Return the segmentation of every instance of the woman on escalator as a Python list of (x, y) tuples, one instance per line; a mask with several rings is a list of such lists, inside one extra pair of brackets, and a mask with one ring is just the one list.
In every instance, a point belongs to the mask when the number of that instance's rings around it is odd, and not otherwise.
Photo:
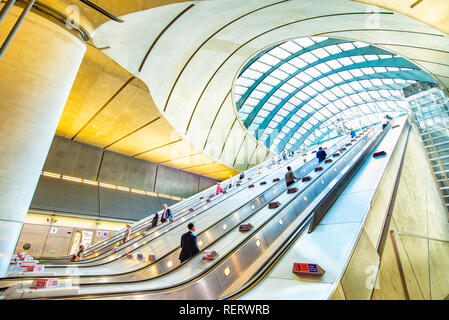
[(157, 211), (156, 213), (155, 211), (154, 216), (151, 223), (151, 225), (152, 223), (151, 228), (155, 228), (157, 225), (159, 217)]
[(72, 262), (75, 261), (81, 261), (84, 253), (84, 247), (83, 245), (79, 245), (79, 249), (78, 252), (74, 253), (72, 256), (71, 260)]

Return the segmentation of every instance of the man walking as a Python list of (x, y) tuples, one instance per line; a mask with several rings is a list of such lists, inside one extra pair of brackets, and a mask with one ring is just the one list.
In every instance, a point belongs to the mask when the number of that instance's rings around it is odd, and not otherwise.
[(193, 223), (189, 223), (188, 225), (188, 229), (189, 231), (182, 235), (181, 240), (181, 251), (179, 257), (181, 263), (189, 259), (199, 252), (201, 251), (198, 247), (197, 242), (197, 237), (194, 233), (195, 229), (195, 225)]
[(316, 153), (316, 157), (317, 157), (320, 163), (325, 159), (327, 155), (325, 151), (324, 151), (322, 147), (319, 147), (319, 151)]
[(300, 179), (296, 177), (295, 176), (293, 172), (291, 167), (289, 166), (288, 165), (287, 170), (288, 170), (286, 174), (285, 173), (285, 178), (286, 186), (288, 187), (292, 184), (294, 183), (295, 179)]

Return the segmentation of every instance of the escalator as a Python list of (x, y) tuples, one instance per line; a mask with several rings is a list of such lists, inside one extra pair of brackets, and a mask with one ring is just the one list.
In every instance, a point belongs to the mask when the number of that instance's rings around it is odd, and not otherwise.
[[(299, 228), (307, 223), (311, 218), (312, 211), (319, 203), (343, 177), (345, 173), (356, 170), (357, 166), (384, 135), (386, 131), (375, 128), (370, 130), (356, 141), (347, 142), (344, 146), (336, 150), (329, 150), (331, 155), (329, 163), (319, 165), (322, 170), (317, 170), (317, 162), (310, 162), (298, 170), (308, 174), (310, 181), (298, 181), (292, 187), (298, 188), (295, 193), (289, 193), (284, 185), (275, 192), (275, 199), (280, 202), (280, 206), (274, 210), (269, 208), (267, 202), (259, 207), (245, 222), (250, 221), (254, 226), (253, 230), (243, 234), (234, 227), (232, 231), (223, 234), (205, 245), (204, 249), (217, 251), (219, 255), (217, 259), (212, 261), (203, 261), (200, 254), (165, 274), (163, 266), (169, 266), (167, 260), (161, 260), (155, 268), (153, 273), (143, 272), (139, 274), (135, 273), (129, 274), (130, 278), (118, 285), (108, 279), (98, 278), (95, 284), (81, 286), (79, 294), (75, 298), (109, 298), (113, 297), (122, 298), (142, 298), (146, 299), (167, 297), (171, 299), (213, 299), (218, 297), (221, 293), (238, 275), (246, 267), (253, 261), (263, 254), (268, 245), (279, 241), (279, 234), (287, 228)], [(205, 236), (204, 241), (209, 237), (213, 238), (211, 233)], [(222, 222), (218, 227), (224, 228), (226, 224)], [(170, 259), (177, 258), (176, 253)], [(294, 175), (301, 175), (300, 171)], [(197, 291), (197, 287), (204, 289)]]
[[(72, 266), (54, 267), (54, 268), (46, 266), (46, 270), (59, 271), (58, 277), (65, 278), (70, 278), (74, 276), (78, 278), (80, 274), (85, 281), (96, 282), (97, 277), (87, 280), (87, 276), (91, 271), (90, 275), (104, 275), (117, 273), (125, 274), (129, 274), (134, 271), (145, 269), (149, 266), (156, 264), (160, 259), (159, 257), (164, 257), (168, 255), (177, 248), (179, 241), (180, 235), (185, 232), (189, 220), (183, 217), (179, 217), (175, 222), (165, 227), (165, 230), (169, 229), (170, 232), (161, 233), (159, 229), (146, 237), (149, 239), (142, 239), (117, 252), (109, 254), (104, 260), (95, 267), (88, 268), (90, 263)], [(274, 182), (270, 181), (283, 173), (282, 167), (270, 172), (267, 177), (261, 174), (259, 178), (252, 179), (251, 177), (239, 187), (234, 187), (230, 189), (236, 194), (233, 198), (231, 191), (224, 195), (229, 203), (222, 203), (225, 199), (224, 197), (219, 205), (204, 211), (206, 214), (199, 215), (203, 212), (191, 212), (190, 218), (197, 216), (196, 220), (201, 218), (203, 219), (196, 222), (198, 229), (205, 228), (205, 234), (209, 233), (210, 226), (225, 221), (229, 221), (229, 223), (238, 223), (242, 219), (234, 211), (241, 210), (245, 210), (251, 206), (255, 207), (260, 205), (261, 201), (260, 193), (266, 189), (270, 189), (283, 182), (282, 181)], [(150, 254), (156, 254), (157, 260), (153, 262), (149, 261), (131, 262), (126, 259), (127, 253), (135, 254), (139, 252), (147, 257)], [(5, 287), (21, 281), (29, 281), (37, 277), (31, 275), (20, 277), (9, 277), (0, 279), (0, 286)], [(286, 161), (286, 164), (293, 164), (299, 160), (295, 157)], [(252, 204), (248, 204), (248, 198), (252, 198), (255, 194)], [(266, 180), (269, 182), (262, 185), (260, 180)], [(255, 188), (248, 188), (250, 183), (256, 186)], [(141, 247), (145, 247), (144, 251), (140, 251)], [(105, 265), (99, 269), (98, 265)], [(114, 266), (111, 262), (116, 261)], [(239, 203), (243, 203), (242, 207)], [(128, 270), (124, 273), (123, 270)]]

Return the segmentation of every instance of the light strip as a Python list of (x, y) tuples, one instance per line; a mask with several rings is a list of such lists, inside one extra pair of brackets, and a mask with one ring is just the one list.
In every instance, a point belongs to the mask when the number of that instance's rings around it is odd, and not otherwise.
[(68, 180), (76, 182), (82, 182), (82, 180), (83, 179), (70, 176), (64, 175), (62, 177), (63, 180)]
[(44, 172), (43, 170), (42, 175), (55, 178), (61, 178), (61, 175), (59, 174), (49, 172), (45, 171)]
[(185, 200), (185, 198), (164, 194), (148, 191), (121, 186), (119, 186), (107, 183), (75, 177), (71, 176), (63, 175), (46, 171), (42, 171), (41, 174), (48, 177), (57, 178), (74, 182), (82, 183), (99, 186), (101, 187), (123, 191), (131, 192), (144, 195), (156, 197), (162, 197), (179, 201)]
[(117, 187), (116, 185), (108, 184), (109, 183), (104, 183), (100, 182), (99, 185), (102, 187), (113, 189), (116, 189)]

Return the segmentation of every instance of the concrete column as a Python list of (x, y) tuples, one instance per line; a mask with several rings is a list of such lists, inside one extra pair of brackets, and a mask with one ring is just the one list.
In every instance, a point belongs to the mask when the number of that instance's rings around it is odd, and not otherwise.
[[(15, 247), (35, 189), (61, 115), (86, 49), (85, 43), (62, 26), (50, 21), (34, 12), (30, 12), (21, 26), (0, 62), (0, 149), (2, 154), (0, 158), (0, 277), (5, 275), (9, 265), (10, 259)], [(0, 26), (0, 42), (2, 43), (23, 9), (14, 6)]]

